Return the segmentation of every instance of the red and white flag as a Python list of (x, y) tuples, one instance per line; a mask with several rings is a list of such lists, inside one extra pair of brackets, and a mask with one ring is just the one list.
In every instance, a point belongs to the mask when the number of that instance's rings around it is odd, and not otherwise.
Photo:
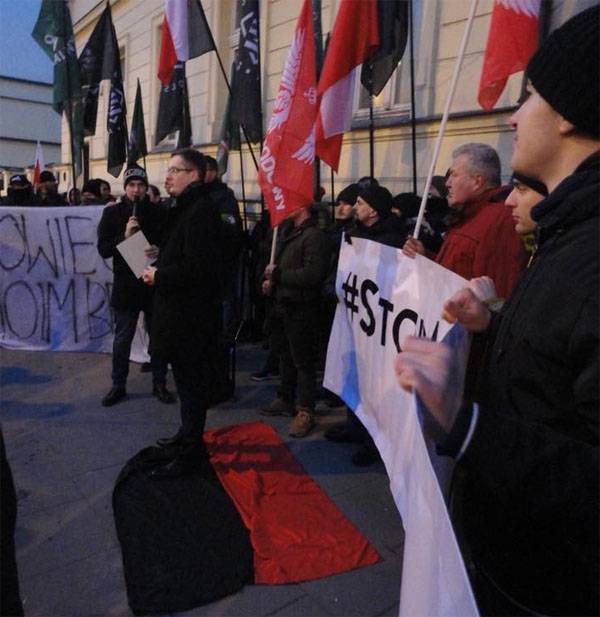
[(169, 85), (174, 67), (177, 62), (184, 62), (214, 49), (214, 43), (200, 0), (165, 0), (163, 21), (161, 29), (161, 44), (159, 58), (158, 76), (163, 85)]
[(342, 0), (335, 22), (318, 84), (319, 112), (317, 123), (317, 131), (316, 154), (337, 172), (339, 162), (343, 133), (350, 128), (354, 95), (354, 84), (356, 71), (379, 44), (379, 36), (377, 18), (377, 0)]
[(40, 180), (40, 175), (43, 170), (45, 166), (42, 148), (39, 139), (36, 146), (34, 166), (33, 175), (33, 183), (34, 187), (38, 185)]
[(314, 173), (315, 139), (315, 125), (317, 110), (317, 90), (315, 56), (311, 4), (311, 0), (305, 0), (298, 20), (294, 36), (282, 75), (277, 96), (275, 100), (260, 159), (258, 180), (270, 213), (271, 226), (276, 226), (291, 212), (309, 204), (312, 199)]
[(489, 111), (493, 108), (503, 90), (510, 75), (519, 71), (524, 70), (538, 43), (538, 28), (540, 0), (495, 0), (488, 37), (479, 87), (478, 100), (482, 108)]

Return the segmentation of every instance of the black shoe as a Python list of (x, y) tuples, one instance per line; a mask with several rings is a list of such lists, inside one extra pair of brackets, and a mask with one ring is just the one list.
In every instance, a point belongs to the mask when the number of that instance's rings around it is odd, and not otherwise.
[(333, 425), (325, 431), (324, 436), (329, 441), (340, 443), (363, 443), (365, 439), (365, 432), (345, 422)]
[(253, 381), (260, 382), (268, 380), (279, 377), (279, 372), (272, 372), (265, 370), (251, 374), (250, 379)]
[(143, 373), (148, 373), (152, 371), (151, 363), (149, 362), (145, 362), (141, 364), (140, 368), (140, 372)]
[(102, 400), (102, 406), (111, 406), (126, 398), (126, 391), (124, 387), (113, 387), (109, 392)]
[(163, 403), (168, 404), (173, 404), (176, 400), (174, 394), (170, 392), (167, 388), (165, 384), (154, 384), (152, 393), (157, 399)]
[(381, 460), (380, 455), (375, 445), (370, 443), (364, 445), (355, 452), (351, 458), (352, 464), (359, 467), (366, 467), (374, 464)]

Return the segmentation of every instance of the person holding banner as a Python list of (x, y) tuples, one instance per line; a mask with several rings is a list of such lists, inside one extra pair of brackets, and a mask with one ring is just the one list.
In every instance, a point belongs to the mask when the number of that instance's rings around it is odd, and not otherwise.
[(445, 303), (445, 317), (488, 341), (486, 374), (478, 400), (462, 400), (462, 385), (455, 368), (460, 361), (446, 345), (408, 337), (395, 364), (399, 385), (416, 391), (429, 410), (428, 426), (444, 454), (457, 458), (464, 474), (457, 512), (464, 545), (473, 565), (472, 582), (483, 615), (599, 615), (599, 436), (599, 292), (600, 228), (598, 223), (600, 196), (600, 5), (577, 14), (553, 33), (542, 44), (528, 64), (528, 98), (510, 119), (516, 130), (512, 163), (513, 170), (545, 184), (550, 194), (531, 210), (531, 217), (537, 224), (538, 250), (499, 314), (494, 316), (469, 288), (461, 290)]
[[(510, 213), (497, 198), (500, 190), (501, 166), (497, 152), (487, 144), (469, 143), (456, 148), (453, 153), (452, 165), (446, 184), (448, 188), (448, 203), (456, 211), (435, 262), (467, 279), (487, 275), (493, 279), (500, 295), (504, 297), (508, 296), (525, 262), (525, 253), (522, 241), (516, 233)], [(421, 241), (411, 236), (404, 245), (403, 252), (410, 257), (426, 252)]]
[[(112, 388), (102, 400), (102, 406), (111, 406), (126, 398), (126, 385), (129, 369), (129, 358), (140, 312), (144, 313), (148, 332), (151, 336), (153, 292), (136, 277), (119, 251), (117, 245), (140, 230), (153, 247), (152, 255), (156, 254), (156, 245), (160, 242), (163, 213), (159, 206), (151, 204), (147, 196), (147, 176), (143, 168), (133, 164), (124, 172), (124, 183), (125, 195), (119, 202), (106, 206), (98, 226), (98, 251), (103, 258), (113, 258), (114, 281), (111, 298), (115, 327), (112, 360)], [(150, 357), (153, 381), (153, 395), (163, 403), (173, 403), (175, 399), (166, 386), (167, 364), (154, 354)]]

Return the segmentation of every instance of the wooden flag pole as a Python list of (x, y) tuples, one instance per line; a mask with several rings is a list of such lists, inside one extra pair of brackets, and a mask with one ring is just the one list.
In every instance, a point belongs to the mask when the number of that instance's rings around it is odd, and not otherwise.
[(455, 93), (459, 73), (465, 53), (466, 47), (472, 27), (478, 2), (478, 0), (472, 0), (470, 11), (455, 65), (451, 83), (447, 97), (439, 131), (436, 140), (433, 154), (425, 186), (423, 192), (418, 217), (412, 237), (418, 238), (424, 214), (432, 179), (437, 161), (449, 114), (450, 107)]

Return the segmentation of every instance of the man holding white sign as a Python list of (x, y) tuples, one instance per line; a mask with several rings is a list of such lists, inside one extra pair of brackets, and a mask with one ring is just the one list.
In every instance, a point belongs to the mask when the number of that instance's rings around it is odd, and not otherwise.
[(455, 293), (445, 304), (445, 316), (487, 340), (487, 368), (478, 401), (462, 401), (462, 383), (457, 377), (453, 352), (442, 344), (410, 338), (405, 341), (395, 369), (401, 386), (416, 390), (428, 408), (443, 453), (459, 458), (465, 477), (460, 503), (460, 524), (473, 565), (472, 581), (483, 614), (595, 615), (599, 613), (599, 543), (598, 529), (599, 481), (598, 447), (599, 369), (599, 248), (598, 205), (600, 201), (600, 6), (596, 6), (576, 16), (550, 35), (532, 58), (527, 69), (529, 97), (511, 119), (516, 131), (512, 164), (514, 171), (544, 183), (550, 194), (530, 211), (537, 224), (537, 252), (499, 315), (493, 316), (468, 288)]

